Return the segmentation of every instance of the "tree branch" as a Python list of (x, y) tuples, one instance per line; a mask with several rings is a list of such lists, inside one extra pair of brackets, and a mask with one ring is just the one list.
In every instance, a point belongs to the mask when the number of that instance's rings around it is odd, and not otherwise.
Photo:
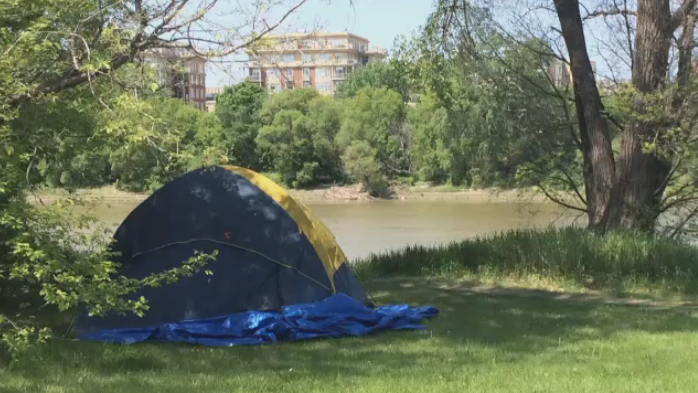
[(671, 17), (669, 23), (669, 33), (672, 33), (682, 25), (684, 20), (689, 14), (696, 6), (696, 0), (684, 0), (680, 7), (675, 12)]
[(552, 195), (543, 187), (541, 183), (538, 183), (538, 186), (547, 198), (551, 200), (551, 201), (564, 207), (573, 210), (585, 213), (589, 213), (587, 209), (572, 205), (557, 198)]
[(626, 9), (621, 9), (617, 7), (612, 8), (607, 10), (598, 10), (590, 13), (582, 17), (582, 20), (585, 21), (591, 19), (600, 17), (623, 16), (636, 16), (637, 12)]

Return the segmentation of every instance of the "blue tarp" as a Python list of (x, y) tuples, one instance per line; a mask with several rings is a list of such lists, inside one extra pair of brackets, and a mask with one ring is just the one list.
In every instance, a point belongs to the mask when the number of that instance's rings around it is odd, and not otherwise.
[(282, 312), (264, 311), (249, 311), (207, 319), (191, 320), (164, 324), (156, 327), (127, 329), (112, 329), (83, 334), (81, 339), (88, 340), (128, 344), (149, 341), (166, 341), (218, 346), (251, 345), (281, 341), (292, 341), (325, 337), (360, 336), (383, 330), (423, 329), (422, 320), (437, 315), (439, 311), (433, 307), (419, 307), (413, 308), (406, 305), (390, 305), (373, 308), (366, 307), (349, 296), (338, 294), (316, 303), (302, 304), (283, 307)]

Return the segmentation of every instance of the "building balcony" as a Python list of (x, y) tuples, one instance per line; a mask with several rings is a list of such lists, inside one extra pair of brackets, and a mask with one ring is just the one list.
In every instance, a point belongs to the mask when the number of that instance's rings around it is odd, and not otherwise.
[(387, 56), (387, 50), (384, 49), (379, 47), (369, 47), (366, 53), (369, 54), (371, 54), (383, 56)]

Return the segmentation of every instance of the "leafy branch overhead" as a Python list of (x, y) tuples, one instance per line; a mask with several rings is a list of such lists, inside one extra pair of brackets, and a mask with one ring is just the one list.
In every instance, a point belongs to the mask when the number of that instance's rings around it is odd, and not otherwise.
[[(230, 15), (218, 16), (213, 12), (219, 4), (219, 0), (172, 0), (152, 2), (112, 0), (61, 0), (36, 4), (24, 1), (5, 3), (1, 8), (2, 38), (3, 66), (22, 70), (14, 84), (12, 93), (3, 95), (3, 105), (11, 107), (87, 83), (93, 83), (96, 79), (112, 73), (125, 65), (138, 59), (143, 52), (167, 48), (184, 49), (192, 56), (221, 59), (257, 42), (280, 25), (308, 0), (283, 1), (271, 3), (256, 0), (247, 5), (234, 5), (229, 14), (237, 16), (238, 24), (230, 23), (234, 20)], [(279, 17), (271, 17), (272, 11), (278, 12), (281, 7), (283, 11)]]

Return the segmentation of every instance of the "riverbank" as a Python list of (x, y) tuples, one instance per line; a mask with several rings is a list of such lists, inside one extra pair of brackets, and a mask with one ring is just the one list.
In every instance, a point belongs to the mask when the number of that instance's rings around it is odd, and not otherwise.
[(143, 345), (117, 345), (56, 339), (23, 354), (11, 365), (0, 357), (0, 378), (6, 391), (104, 392), (281, 391), (312, 393), (327, 391), (328, 386), (338, 393), (399, 391), (404, 393), (479, 392), (657, 392), (686, 392), (698, 384), (698, 378), (689, 365), (698, 361), (695, 309), (698, 290), (698, 270), (694, 269), (698, 249), (666, 239), (626, 234), (612, 234), (602, 237), (578, 228), (512, 231), (437, 247), (411, 247), (360, 260), (354, 268), (377, 304), (435, 305), (440, 311), (439, 316), (426, 322), (426, 331), (387, 332), (370, 336), (229, 348), (155, 344)]
[(603, 296), (655, 299), (698, 300), (698, 270), (694, 267), (698, 256), (698, 247), (661, 237), (628, 233), (610, 233), (603, 236), (578, 227), (550, 228), (539, 229), (516, 229), (437, 246), (413, 246), (394, 251), (389, 251), (358, 260), (355, 265), (356, 274), (363, 279), (379, 277), (409, 277), (425, 279), (438, 278), (455, 279), (475, 287), (488, 288), (501, 287)]
[[(545, 200), (544, 196), (532, 189), (520, 190), (476, 189), (457, 188), (446, 186), (410, 186), (392, 187), (390, 199), (395, 200), (453, 201), (459, 201), (480, 203), (487, 202), (500, 203), (523, 202), (540, 202)], [(132, 192), (120, 190), (112, 186), (76, 190), (71, 193), (65, 190), (57, 189), (43, 189), (27, 196), (30, 202), (40, 202), (49, 203), (72, 195), (88, 202), (139, 202), (146, 199), (151, 193)], [(367, 194), (360, 185), (346, 185), (344, 186), (329, 186), (306, 190), (288, 190), (295, 199), (306, 202), (341, 201), (364, 201), (377, 199)]]

